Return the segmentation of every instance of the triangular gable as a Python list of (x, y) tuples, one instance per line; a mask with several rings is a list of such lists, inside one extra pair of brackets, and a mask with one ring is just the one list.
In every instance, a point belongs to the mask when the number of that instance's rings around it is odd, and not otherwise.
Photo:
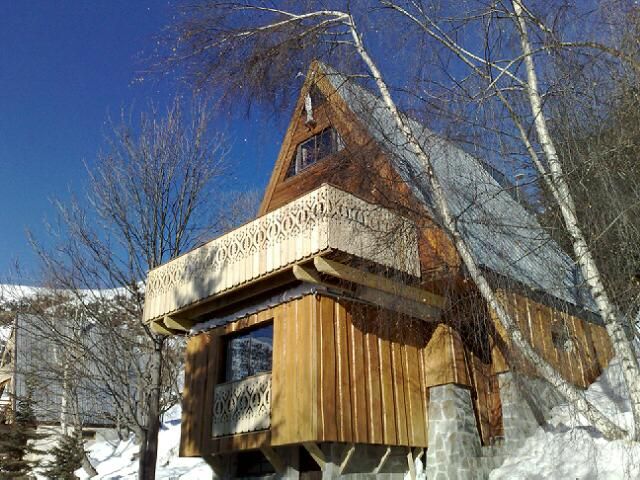
[[(396, 210), (415, 221), (419, 228), (421, 262), (423, 266), (423, 281), (436, 276), (440, 277), (443, 272), (457, 271), (459, 260), (452, 244), (441, 229), (432, 222), (427, 210), (408, 185), (399, 175), (389, 159), (388, 153), (384, 145), (370, 133), (362, 118), (349, 106), (342, 93), (340, 79), (333, 78), (332, 70), (318, 62), (313, 62), (296, 103), (294, 112), (261, 204), (259, 214), (263, 215), (316, 188), (323, 183), (329, 183), (371, 202)], [(287, 171), (296, 154), (296, 149), (300, 142), (324, 129), (329, 123), (343, 138), (347, 147), (344, 155), (332, 163), (328, 159), (320, 161), (312, 171), (286, 178)], [(325, 96), (325, 102), (330, 108), (325, 111), (327, 119), (318, 119), (317, 125), (310, 127), (305, 125), (304, 98), (314, 85)]]
[[(329, 126), (335, 129), (348, 146), (360, 148), (368, 142), (375, 143), (368, 134), (340, 96), (333, 84), (322, 71), (322, 65), (315, 61), (309, 69), (306, 79), (300, 91), (291, 120), (288, 127), (260, 206), (259, 215), (262, 215), (282, 205), (282, 198), (273, 198), (277, 191), (287, 179), (286, 175), (291, 163), (295, 160), (296, 148), (303, 141), (322, 131)], [(304, 113), (305, 98), (310, 91), (315, 86), (324, 97), (324, 102), (320, 108), (314, 107), (314, 115), (318, 121), (310, 125), (306, 125), (306, 117)], [(302, 185), (294, 185), (296, 181), (289, 181), (292, 185), (291, 199), (313, 188)], [(331, 183), (330, 179), (324, 178), (325, 183)], [(305, 179), (307, 184), (311, 183), (309, 179)]]

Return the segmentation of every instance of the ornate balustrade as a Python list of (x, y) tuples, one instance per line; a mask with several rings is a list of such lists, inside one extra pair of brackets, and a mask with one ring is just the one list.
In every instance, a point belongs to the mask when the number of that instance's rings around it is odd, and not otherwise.
[(256, 431), (270, 428), (271, 422), (271, 374), (267, 373), (250, 377), (237, 381), (216, 385), (214, 392), (213, 420), (212, 433), (213, 437)]
[(419, 264), (416, 228), (410, 222), (386, 209), (368, 203), (361, 199), (329, 185), (324, 185), (286, 205), (153, 270), (148, 275), (144, 313), (144, 321), (152, 321), (208, 298), (287, 267), (304, 259), (329, 250), (338, 250), (419, 277)]

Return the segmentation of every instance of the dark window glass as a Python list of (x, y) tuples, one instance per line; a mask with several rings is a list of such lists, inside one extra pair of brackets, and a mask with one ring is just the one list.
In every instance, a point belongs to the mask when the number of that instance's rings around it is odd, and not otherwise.
[(254, 375), (265, 372), (271, 372), (272, 366), (273, 325), (264, 326), (229, 338), (226, 345), (226, 359), (225, 382), (236, 381)]
[(551, 330), (552, 342), (557, 350), (561, 351), (570, 352), (573, 350), (573, 342), (571, 338), (570, 334), (566, 325), (563, 321), (557, 321), (551, 325)]
[(326, 157), (343, 149), (344, 145), (342, 140), (338, 133), (332, 128), (328, 128), (298, 145), (296, 157), (290, 166), (287, 173), (287, 177), (293, 176)]

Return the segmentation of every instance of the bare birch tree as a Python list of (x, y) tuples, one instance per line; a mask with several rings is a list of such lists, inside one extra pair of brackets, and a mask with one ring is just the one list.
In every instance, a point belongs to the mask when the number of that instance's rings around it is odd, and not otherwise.
[[(158, 433), (162, 409), (176, 401), (176, 397), (170, 398), (177, 375), (179, 350), (168, 339), (153, 332), (141, 322), (144, 296), (144, 279), (149, 270), (187, 251), (206, 239), (215, 228), (216, 190), (225, 167), (226, 149), (221, 137), (211, 132), (206, 104), (195, 100), (187, 111), (177, 99), (163, 112), (153, 107), (149, 113), (141, 114), (139, 122), (132, 122), (125, 117), (118, 123), (112, 123), (105, 150), (97, 156), (96, 164), (87, 164), (89, 184), (85, 199), (75, 199), (69, 204), (58, 203), (59, 222), (50, 228), (52, 241), (32, 242), (42, 262), (44, 284), (66, 298), (58, 315), (75, 315), (78, 321), (74, 328), (65, 329), (51, 321), (52, 331), (61, 345), (73, 345), (96, 364), (95, 386), (106, 391), (114, 405), (120, 420), (135, 433), (140, 444), (139, 479), (155, 478)], [(94, 329), (95, 342), (81, 341), (89, 329)], [(54, 320), (51, 308), (39, 312)]]
[[(308, 59), (314, 56), (346, 67), (346, 73), (369, 82), (376, 90), (405, 142), (403, 146), (421, 161), (419, 172), (409, 164), (403, 165), (411, 178), (427, 178), (428, 190), (422, 193), (433, 199), (437, 220), (453, 241), (468, 273), (515, 347), (542, 377), (608, 438), (626, 437), (637, 439), (640, 434), (640, 372), (631, 342), (625, 333), (625, 320), (611, 300), (577, 217), (575, 206), (550, 128), (545, 117), (545, 97), (541, 89), (549, 80), (540, 81), (549, 66), (541, 56), (553, 50), (583, 55), (606, 55), (616, 62), (637, 65), (633, 57), (598, 38), (564, 40), (556, 24), (550, 26), (521, 0), (464, 2), (464, 8), (440, 8), (439, 2), (398, 2), (383, 0), (374, 8), (354, 2), (334, 8), (319, 8), (315, 2), (281, 3), (277, 7), (265, 2), (227, 3), (206, 2), (187, 12), (179, 25), (176, 52), (169, 62), (185, 65), (199, 86), (214, 85), (249, 95), (261, 88), (270, 92), (281, 92)], [(415, 63), (394, 63), (386, 55), (382, 67), (373, 58), (383, 56), (402, 36), (398, 33), (414, 28), (414, 37), (404, 41), (410, 49), (436, 47), (437, 53), (429, 67), (442, 70), (430, 84), (467, 101), (467, 109), (490, 102), (500, 107), (502, 114), (499, 133), (511, 143), (515, 139), (528, 158), (528, 163), (546, 185), (561, 213), (573, 255), (610, 337), (616, 357), (621, 362), (636, 424), (635, 433), (625, 432), (589, 402), (582, 391), (569, 383), (531, 347), (513, 319), (503, 307), (486, 275), (460, 231), (429, 154), (415, 135), (394, 98), (391, 78), (413, 79), (426, 72), (420, 69), (414, 76)], [(406, 82), (398, 92), (407, 91), (415, 97), (429, 97), (433, 92), (420, 90), (420, 84)], [(376, 15), (383, 17), (376, 27), (368, 25)], [(567, 7), (563, 4), (546, 5), (547, 11)], [(437, 11), (441, 12), (439, 21), (433, 15)]]

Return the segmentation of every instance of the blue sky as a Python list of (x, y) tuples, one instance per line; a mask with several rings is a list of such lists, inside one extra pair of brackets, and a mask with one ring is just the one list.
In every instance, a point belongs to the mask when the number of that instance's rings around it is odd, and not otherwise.
[[(150, 101), (161, 103), (172, 95), (176, 84), (169, 81), (135, 81), (154, 49), (155, 37), (172, 16), (172, 2), (156, 0), (64, 1), (37, 1), (3, 2), (0, 14), (0, 281), (7, 280), (17, 259), (32, 282), (37, 265), (26, 239), (25, 230), (29, 228), (42, 238), (44, 231), (43, 220), (53, 218), (51, 198), (68, 198), (70, 191), (81, 191), (85, 176), (83, 161), (92, 162), (103, 141), (107, 114), (117, 116), (121, 108), (142, 107)], [(226, 132), (231, 144), (231, 154), (237, 165), (237, 174), (229, 186), (236, 189), (264, 187), (286, 125), (284, 119), (269, 123), (270, 129), (260, 128), (261, 119), (230, 118), (222, 114), (217, 117), (214, 128)]]

